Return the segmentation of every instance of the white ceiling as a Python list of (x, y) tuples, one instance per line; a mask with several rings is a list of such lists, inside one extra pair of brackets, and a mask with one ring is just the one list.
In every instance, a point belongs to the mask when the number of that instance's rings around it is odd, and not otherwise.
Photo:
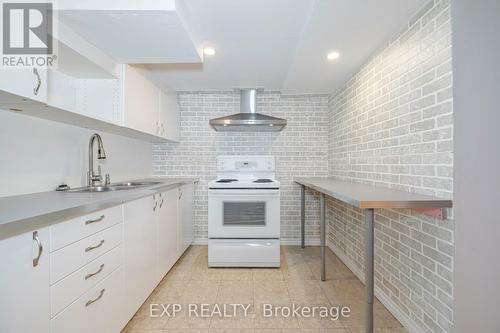
[[(204, 62), (199, 64), (165, 64), (147, 65), (160, 84), (178, 90), (225, 90), (241, 87), (254, 87), (281, 91), (285, 93), (331, 93), (349, 78), (368, 58), (375, 51), (399, 31), (410, 18), (428, 0), (220, 0), (183, 0), (175, 3), (185, 25), (189, 27), (192, 39), (215, 48), (217, 52), (214, 56), (205, 56)], [(326, 54), (332, 50), (338, 50), (342, 57), (333, 62), (326, 61)]]
[(118, 63), (134, 64), (139, 63), (174, 63), (181, 62), (200, 63), (202, 59), (199, 50), (194, 43), (175, 9), (171, 10), (158, 9), (150, 10), (102, 10), (86, 10), (79, 8), (59, 10), (59, 20), (83, 38), (91, 43)]

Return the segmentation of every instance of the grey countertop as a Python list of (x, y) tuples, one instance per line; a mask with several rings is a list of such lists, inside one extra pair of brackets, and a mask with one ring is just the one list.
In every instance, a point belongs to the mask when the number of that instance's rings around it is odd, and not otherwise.
[(356, 183), (347, 182), (328, 177), (303, 177), (294, 179), (295, 182), (352, 205), (359, 208), (452, 208), (452, 200), (438, 198), (391, 189)]
[(7, 197), (0, 198), (0, 239), (6, 238), (76, 217), (114, 206), (183, 185), (189, 183), (197, 182), (198, 178), (179, 178), (155, 177), (142, 180), (161, 182), (155, 185), (128, 190), (115, 191), (95, 193), (69, 193), (53, 191)]

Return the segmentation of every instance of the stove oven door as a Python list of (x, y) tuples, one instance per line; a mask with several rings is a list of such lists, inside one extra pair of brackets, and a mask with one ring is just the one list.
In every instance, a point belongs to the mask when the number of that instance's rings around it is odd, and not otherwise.
[(208, 197), (208, 234), (210, 238), (280, 238), (280, 194), (279, 190), (273, 189), (210, 189)]

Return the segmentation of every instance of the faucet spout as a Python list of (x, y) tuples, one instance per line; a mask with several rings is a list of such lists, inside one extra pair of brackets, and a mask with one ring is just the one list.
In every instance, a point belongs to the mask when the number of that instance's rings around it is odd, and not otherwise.
[(97, 139), (98, 148), (97, 149), (97, 159), (106, 159), (106, 156), (102, 140), (99, 134), (95, 133), (91, 137), (89, 141), (89, 167), (87, 177), (87, 184), (89, 187), (93, 186), (95, 182), (102, 181), (102, 175), (94, 173), (93, 161), (94, 155), (94, 143)]

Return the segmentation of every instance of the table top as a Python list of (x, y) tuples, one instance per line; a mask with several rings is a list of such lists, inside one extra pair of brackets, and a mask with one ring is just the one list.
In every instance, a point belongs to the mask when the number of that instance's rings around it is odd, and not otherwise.
[(319, 192), (359, 208), (400, 208), (404, 209), (419, 208), (452, 208), (452, 200), (411, 193), (403, 191), (363, 184), (348, 182), (329, 177), (301, 177), (293, 179), (295, 182), (315, 190)]

